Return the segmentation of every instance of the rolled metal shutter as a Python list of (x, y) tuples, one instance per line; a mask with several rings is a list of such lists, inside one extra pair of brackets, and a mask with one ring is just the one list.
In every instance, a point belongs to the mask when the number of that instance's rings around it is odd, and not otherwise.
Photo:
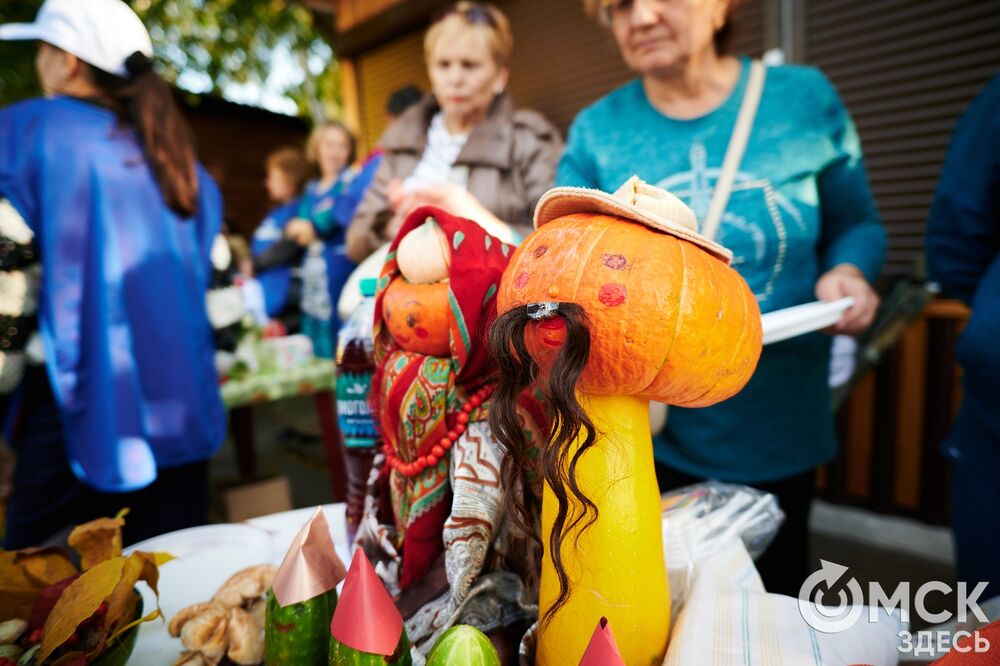
[(389, 96), (397, 90), (407, 85), (415, 85), (425, 91), (430, 89), (423, 57), (423, 30), (409, 33), (361, 55), (356, 60), (360, 105), (361, 127), (359, 146), (364, 150), (371, 150), (386, 127), (385, 109)]
[[(634, 76), (625, 66), (609, 31), (584, 13), (582, 0), (510, 0), (498, 4), (511, 21), (515, 42), (515, 51), (510, 88), (518, 105), (540, 111), (564, 132), (581, 109), (624, 83)], [(757, 55), (764, 49), (764, 0), (749, 0), (739, 9), (735, 22), (734, 52)]]
[(925, 222), (953, 125), (964, 108), (1000, 67), (1000, 2), (991, 0), (807, 0), (805, 20), (806, 61), (821, 68), (835, 84), (858, 127), (874, 194), (891, 239), (885, 272), (887, 277), (909, 274), (922, 253)]

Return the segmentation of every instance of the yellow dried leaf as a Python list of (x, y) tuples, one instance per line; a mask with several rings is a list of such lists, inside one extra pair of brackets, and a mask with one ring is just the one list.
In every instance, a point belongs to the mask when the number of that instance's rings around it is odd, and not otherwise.
[(70, 534), (68, 540), (69, 545), (80, 554), (82, 570), (86, 571), (101, 562), (122, 555), (122, 535), (121, 531), (124, 521), (120, 516), (115, 518), (100, 518), (77, 526)]
[(150, 553), (153, 557), (158, 567), (172, 560), (176, 559), (172, 554), (164, 552), (153, 552), (155, 553)]
[(153, 620), (161, 616), (161, 610), (158, 608), (145, 616), (136, 619), (120, 628), (112, 635), (107, 639), (109, 644), (130, 629), (139, 624)]
[(64, 550), (56, 547), (48, 548), (34, 548), (21, 550), (15, 554), (14, 563), (20, 567), (29, 581), (41, 587), (48, 587), (78, 573), (77, 569), (73, 564)]
[(39, 592), (36, 588), (12, 587), (5, 580), (0, 586), (0, 622), (18, 618), (25, 619), (29, 617)]
[(145, 580), (152, 590), (157, 594), (158, 572), (154, 557), (149, 553), (139, 551), (133, 553), (125, 560), (120, 580), (107, 600), (108, 608), (104, 627), (107, 632), (114, 634), (124, 625), (132, 619), (137, 599), (134, 590), (136, 583), (140, 580)]
[(18, 551), (0, 551), (0, 622), (15, 618), (27, 619), (41, 590), (78, 573), (63, 550), (55, 548), (39, 549), (35, 548)]
[(40, 664), (74, 633), (79, 624), (94, 614), (98, 607), (115, 589), (121, 579), (126, 558), (116, 557), (96, 565), (71, 583), (59, 598), (48, 617), (43, 628), (41, 649), (38, 660)]

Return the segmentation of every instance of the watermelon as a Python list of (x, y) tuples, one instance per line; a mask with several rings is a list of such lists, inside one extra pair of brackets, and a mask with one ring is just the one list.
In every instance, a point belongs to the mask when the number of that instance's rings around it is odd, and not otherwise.
[(269, 666), (326, 666), (328, 657), (329, 638), (329, 627), (337, 602), (337, 591), (333, 589), (307, 600), (281, 607), (271, 588), (267, 597), (265, 631), (265, 663)]
[(490, 640), (483, 632), (469, 625), (456, 625), (445, 632), (437, 642), (429, 655), (426, 666), (500, 666), (500, 658), (496, 649)]
[(411, 666), (412, 662), (410, 651), (410, 644), (404, 627), (395, 651), (391, 656), (377, 654), (365, 653), (352, 648), (331, 636), (329, 640), (329, 666), (383, 666), (387, 664), (392, 664), (396, 666)]

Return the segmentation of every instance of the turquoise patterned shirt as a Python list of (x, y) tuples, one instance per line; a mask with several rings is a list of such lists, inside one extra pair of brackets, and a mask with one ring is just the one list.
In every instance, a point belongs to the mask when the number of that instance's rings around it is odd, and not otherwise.
[[(733, 265), (750, 284), (763, 313), (815, 300), (815, 282), (826, 271), (842, 262), (858, 266), (871, 282), (879, 275), (887, 241), (867, 181), (857, 131), (831, 83), (816, 69), (800, 66), (769, 67), (761, 103), (716, 240), (734, 252)], [(837, 452), (828, 388), (829, 336), (813, 333), (766, 347), (755, 375), (739, 395), (719, 405), (701, 409), (671, 409), (665, 433), (654, 441), (657, 461), (694, 475), (743, 482), (766, 482), (801, 473), (830, 459)], [(665, 116), (649, 103), (640, 80), (630, 82), (580, 112), (570, 129), (568, 143), (557, 174), (557, 184), (590, 187), (612, 192), (633, 174), (686, 200), (701, 221), (707, 211), (747, 82), (750, 60), (743, 58), (738, 84), (722, 106), (702, 117), (682, 121)]]

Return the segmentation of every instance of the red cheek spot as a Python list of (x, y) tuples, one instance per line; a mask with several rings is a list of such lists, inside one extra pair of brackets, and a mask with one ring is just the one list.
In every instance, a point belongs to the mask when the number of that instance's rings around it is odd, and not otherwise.
[(522, 289), (527, 283), (529, 279), (529, 275), (526, 271), (522, 271), (517, 277), (514, 282), (514, 287), (518, 289)]
[(423, 327), (417, 327), (415, 330), (417, 337), (422, 339), (426, 338), (429, 334), (428, 330)]
[(613, 270), (622, 270), (628, 267), (628, 263), (625, 257), (619, 254), (604, 254), (602, 257), (602, 261), (603, 265)]
[(598, 297), (601, 303), (608, 307), (615, 307), (620, 305), (627, 300), (627, 290), (624, 284), (609, 283), (602, 286), (599, 291)]

